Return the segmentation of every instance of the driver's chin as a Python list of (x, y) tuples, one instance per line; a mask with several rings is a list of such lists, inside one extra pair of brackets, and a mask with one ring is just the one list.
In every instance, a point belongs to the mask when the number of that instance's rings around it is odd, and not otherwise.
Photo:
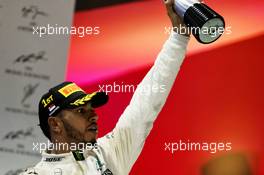
[(96, 142), (97, 136), (99, 134), (87, 131), (86, 133), (85, 131), (84, 140), (87, 142), (85, 143), (90, 143), (94, 144)]

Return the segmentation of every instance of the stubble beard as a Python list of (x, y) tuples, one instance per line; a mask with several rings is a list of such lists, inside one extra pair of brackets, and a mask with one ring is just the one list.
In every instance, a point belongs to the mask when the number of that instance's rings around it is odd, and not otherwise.
[(77, 130), (68, 123), (64, 121), (63, 120), (64, 126), (68, 140), (72, 143), (82, 143), (86, 144), (90, 142), (87, 142), (84, 138), (83, 134), (79, 131)]

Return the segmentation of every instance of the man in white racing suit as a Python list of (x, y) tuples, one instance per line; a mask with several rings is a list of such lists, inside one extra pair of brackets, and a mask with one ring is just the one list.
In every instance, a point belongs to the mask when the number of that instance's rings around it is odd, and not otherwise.
[[(165, 43), (154, 64), (150, 70), (138, 86), (133, 96), (131, 101), (119, 119), (113, 131), (101, 138), (97, 138), (98, 129), (97, 124), (98, 117), (95, 112), (95, 108), (99, 107), (107, 102), (108, 98), (107, 94), (100, 92), (95, 92), (91, 94), (86, 94), (82, 89), (72, 82), (64, 82), (50, 89), (48, 93), (44, 94), (41, 99), (39, 105), (39, 114), (40, 126), (43, 132), (53, 144), (63, 143), (68, 145), (84, 143), (91, 145), (91, 149), (75, 149), (68, 148), (47, 150), (42, 153), (42, 160), (35, 166), (26, 170), (23, 174), (54, 175), (127, 175), (140, 154), (144, 145), (145, 140), (152, 128), (153, 123), (164, 105), (184, 58), (189, 38), (189, 34), (182, 35), (172, 31), (168, 39)], [(173, 0), (166, 0), (165, 5), (173, 27), (177, 27), (184, 25), (173, 9)], [(165, 91), (141, 91), (145, 87), (161, 87), (165, 87)]]

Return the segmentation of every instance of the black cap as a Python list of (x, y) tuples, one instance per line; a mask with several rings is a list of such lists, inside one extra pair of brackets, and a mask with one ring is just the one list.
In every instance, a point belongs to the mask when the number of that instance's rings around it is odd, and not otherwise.
[(107, 103), (108, 99), (108, 95), (104, 92), (94, 92), (90, 94), (88, 94), (73, 82), (64, 82), (52, 88), (45, 94), (41, 97), (39, 104), (39, 118), (40, 126), (44, 126), (47, 125), (48, 117), (58, 114), (62, 109), (73, 109), (86, 104), (87, 102), (91, 102), (92, 107), (96, 108), (101, 106)]

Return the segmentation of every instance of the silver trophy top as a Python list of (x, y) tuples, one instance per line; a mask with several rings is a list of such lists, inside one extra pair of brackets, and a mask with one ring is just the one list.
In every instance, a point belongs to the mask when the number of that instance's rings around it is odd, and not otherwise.
[(184, 14), (189, 7), (196, 3), (202, 3), (198, 0), (174, 0), (174, 7), (178, 15), (180, 15), (181, 18), (185, 17), (184, 16)]

